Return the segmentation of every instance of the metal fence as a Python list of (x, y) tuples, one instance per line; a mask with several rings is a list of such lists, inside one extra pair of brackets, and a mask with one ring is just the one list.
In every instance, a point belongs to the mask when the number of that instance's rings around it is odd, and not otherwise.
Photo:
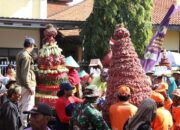
[(3, 76), (4, 74), (5, 76), (6, 72), (7, 69), (6, 69), (9, 64), (13, 65), (15, 68), (16, 64), (16, 61), (1, 61), (0, 64), (0, 72)]

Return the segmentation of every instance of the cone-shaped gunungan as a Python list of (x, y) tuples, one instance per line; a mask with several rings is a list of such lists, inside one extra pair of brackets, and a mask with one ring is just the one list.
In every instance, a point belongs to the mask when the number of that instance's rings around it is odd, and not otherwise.
[(110, 105), (114, 104), (114, 103), (118, 102), (117, 93), (118, 87), (121, 85), (126, 85), (131, 88), (133, 92), (130, 99), (130, 102), (135, 105), (138, 106), (141, 101), (151, 95), (151, 88), (149, 87), (149, 83), (144, 71), (140, 63), (140, 61), (131, 41), (129, 31), (125, 28), (119, 25), (120, 26), (117, 26), (111, 39), (114, 44), (113, 46), (112, 44), (112, 58), (110, 62), (108, 86), (106, 94), (106, 100), (103, 112), (104, 117), (108, 122), (108, 114)]

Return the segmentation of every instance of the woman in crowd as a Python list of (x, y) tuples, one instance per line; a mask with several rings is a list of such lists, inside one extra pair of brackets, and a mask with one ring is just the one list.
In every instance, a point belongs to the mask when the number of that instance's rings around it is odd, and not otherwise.
[(20, 128), (22, 124), (21, 125), (20, 114), (19, 109), (17, 104), (19, 101), (21, 97), (21, 87), (17, 85), (13, 86), (15, 87), (10, 88), (7, 92), (7, 97), (8, 99), (3, 104), (1, 107), (0, 116), (0, 130), (20, 130)]
[(56, 126), (55, 130), (68, 130), (69, 128), (69, 122), (72, 114), (73, 108), (74, 110), (74, 106), (76, 103), (80, 103), (84, 101), (83, 100), (75, 97), (73, 95), (72, 97), (74, 87), (72, 87), (70, 83), (66, 82), (62, 82), (64, 83), (60, 84), (60, 91), (58, 92), (58, 96), (59, 98), (56, 103), (56, 109), (55, 107), (57, 116)]
[(157, 106), (154, 100), (153, 100), (149, 98), (148, 98), (144, 100), (143, 100), (136, 114), (130, 119), (129, 120), (124, 127), (124, 130), (151, 130), (151, 123), (154, 119), (156, 115)]
[(6, 73), (3, 79), (3, 84), (6, 85), (7, 84), (9, 80), (15, 80), (16, 76), (16, 73), (13, 65), (9, 64), (6, 69)]
[(66, 66), (69, 70), (68, 75), (68, 80), (71, 84), (72, 85), (73, 85), (75, 89), (73, 91), (74, 95), (75, 95), (80, 98), (82, 97), (82, 88), (80, 82), (80, 78), (77, 70), (75, 69), (79, 68), (79, 66), (75, 60), (74, 60), (72, 56), (70, 56), (66, 58)]

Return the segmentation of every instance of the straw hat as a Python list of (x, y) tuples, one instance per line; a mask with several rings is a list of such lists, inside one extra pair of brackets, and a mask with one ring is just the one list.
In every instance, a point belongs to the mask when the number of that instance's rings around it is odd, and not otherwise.
[(79, 72), (79, 77), (81, 78), (89, 74), (84, 70), (83, 70)]
[(89, 66), (98, 66), (98, 65), (102, 68), (103, 67), (101, 62), (100, 59), (91, 59)]
[(173, 74), (179, 74), (180, 76), (180, 71), (174, 71)]
[(180, 97), (180, 89), (175, 89), (172, 94), (177, 96)]
[(70, 56), (66, 58), (66, 66), (70, 67), (79, 68), (79, 67), (78, 63), (74, 60), (72, 56)]

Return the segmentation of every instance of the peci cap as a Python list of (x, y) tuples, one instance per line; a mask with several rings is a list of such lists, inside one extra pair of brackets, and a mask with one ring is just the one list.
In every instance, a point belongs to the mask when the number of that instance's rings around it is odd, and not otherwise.
[(52, 111), (49, 105), (45, 103), (40, 103), (37, 105), (38, 106), (29, 111), (25, 111), (22, 113), (27, 114), (42, 114), (48, 116), (52, 116)]
[(25, 38), (24, 43), (24, 47), (29, 47), (30, 45), (34, 45), (36, 47), (37, 46), (34, 39), (30, 37), (26, 37), (28, 38)]
[(120, 87), (119, 85), (118, 94), (121, 96), (127, 96), (131, 95), (131, 91), (130, 88), (125, 85), (121, 85)]

